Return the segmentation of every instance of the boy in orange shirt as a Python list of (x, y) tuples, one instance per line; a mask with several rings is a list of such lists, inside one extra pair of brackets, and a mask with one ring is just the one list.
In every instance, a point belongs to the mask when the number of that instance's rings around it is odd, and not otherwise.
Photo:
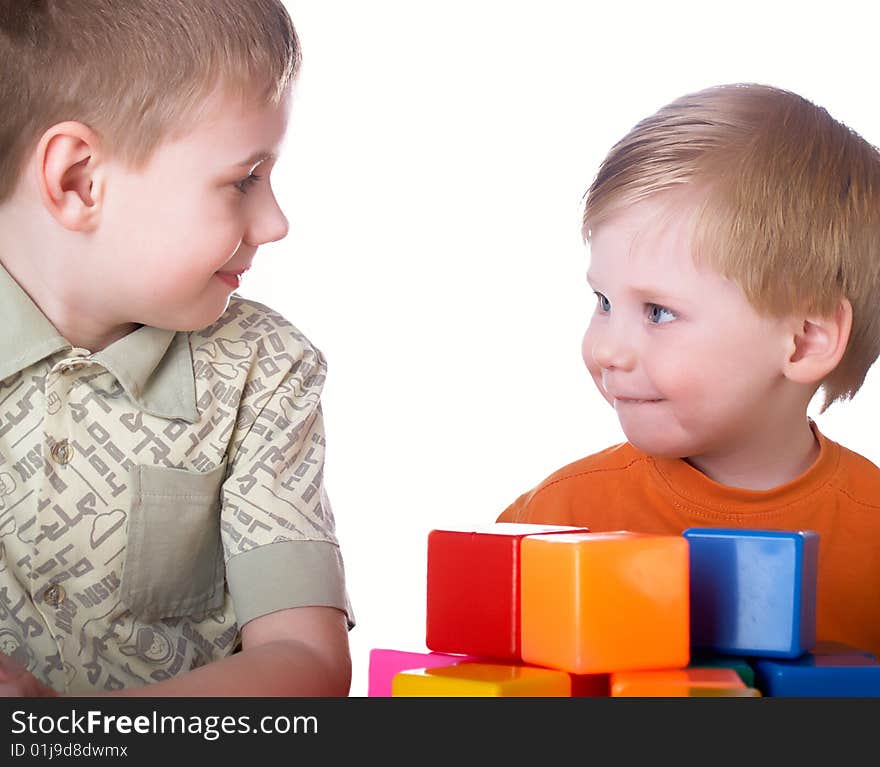
[(806, 411), (816, 391), (823, 389), (823, 408), (855, 395), (880, 350), (880, 152), (820, 108), (793, 93), (755, 84), (714, 87), (677, 99), (637, 125), (610, 150), (586, 196), (582, 232), (592, 251), (588, 279), (598, 302), (583, 341), (583, 357), (596, 386), (616, 412), (628, 441), (567, 465), (515, 500), (497, 521), (589, 526), (594, 532), (619, 529), (676, 535), (689, 527), (813, 530), (820, 534), (817, 633), (821, 639), (838, 640), (880, 654), (880, 470), (873, 463), (823, 436)]

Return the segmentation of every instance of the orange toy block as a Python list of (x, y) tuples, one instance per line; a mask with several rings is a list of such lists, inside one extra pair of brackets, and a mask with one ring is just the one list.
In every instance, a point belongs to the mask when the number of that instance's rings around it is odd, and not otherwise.
[(679, 670), (661, 670), (616, 672), (611, 675), (611, 696), (616, 697), (670, 697), (723, 696), (728, 692), (737, 693), (748, 690), (737, 672), (729, 668), (688, 668)]
[(392, 697), (569, 697), (571, 693), (571, 678), (567, 673), (551, 669), (490, 663), (464, 662), (453, 666), (417, 669), (399, 672), (392, 678)]
[(655, 535), (621, 531), (607, 533), (536, 535), (523, 538), (521, 546), (521, 653), (523, 661), (579, 674), (591, 674), (644, 669), (682, 668), (689, 663), (689, 544), (683, 536)]

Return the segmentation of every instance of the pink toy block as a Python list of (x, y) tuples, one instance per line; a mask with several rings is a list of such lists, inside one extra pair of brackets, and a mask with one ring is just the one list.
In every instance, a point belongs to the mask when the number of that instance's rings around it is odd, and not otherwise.
[(395, 674), (403, 671), (421, 668), (431, 668), (454, 665), (467, 660), (476, 660), (472, 656), (431, 652), (425, 652), (403, 651), (391, 649), (374, 648), (370, 650), (369, 663), (368, 697), (392, 697), (392, 680)]

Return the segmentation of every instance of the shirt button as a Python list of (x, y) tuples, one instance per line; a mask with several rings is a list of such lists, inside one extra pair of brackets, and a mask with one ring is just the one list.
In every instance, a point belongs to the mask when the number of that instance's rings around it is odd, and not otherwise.
[(51, 449), (52, 458), (58, 463), (63, 465), (68, 463), (72, 460), (73, 454), (73, 450), (67, 439), (62, 439), (54, 444)]
[(51, 607), (57, 607), (62, 604), (66, 597), (65, 589), (60, 585), (56, 584), (52, 584), (45, 589), (43, 596), (43, 600)]

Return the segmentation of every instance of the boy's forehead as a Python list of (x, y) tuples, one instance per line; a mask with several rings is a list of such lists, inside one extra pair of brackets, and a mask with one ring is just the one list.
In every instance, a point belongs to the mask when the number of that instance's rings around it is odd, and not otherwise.
[(592, 238), (613, 236), (617, 240), (629, 239), (635, 241), (646, 239), (654, 240), (688, 232), (695, 220), (699, 205), (699, 199), (683, 190), (656, 194), (622, 206), (611, 213), (593, 230)]
[(590, 244), (591, 260), (591, 275), (601, 272), (606, 265), (625, 263), (629, 269), (652, 271), (684, 266), (693, 266), (692, 242), (695, 207), (675, 200), (649, 198), (625, 207), (604, 220), (592, 233)]
[(230, 167), (253, 167), (262, 161), (275, 159), (285, 138), (289, 114), (289, 99), (286, 95), (278, 105), (244, 100), (227, 95), (215, 96), (207, 102), (195, 119), (189, 131), (179, 139), (180, 149), (207, 154), (215, 158), (218, 163)]
[(627, 295), (650, 301), (673, 301), (676, 307), (713, 309), (723, 305), (744, 311), (750, 311), (750, 304), (737, 283), (719, 273), (709, 264), (696, 261), (694, 257), (693, 236), (699, 205), (669, 205), (649, 200), (635, 204), (604, 221), (595, 229), (590, 245), (590, 262), (587, 278), (593, 288), (617, 299)]

